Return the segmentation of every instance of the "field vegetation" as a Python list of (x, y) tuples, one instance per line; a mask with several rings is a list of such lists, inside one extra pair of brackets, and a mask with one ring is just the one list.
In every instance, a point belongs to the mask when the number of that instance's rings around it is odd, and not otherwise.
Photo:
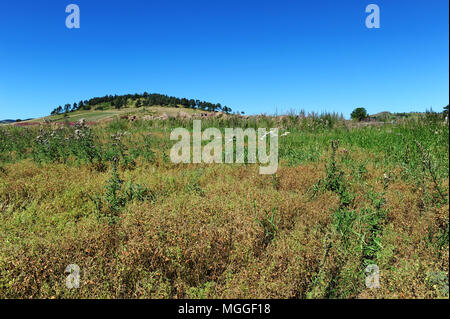
[[(242, 117), (233, 115), (202, 120), (202, 128), (251, 127), (280, 128), (279, 147), (280, 164), (276, 175), (258, 175), (258, 164), (173, 164), (169, 159), (171, 129), (178, 127), (192, 128), (192, 120), (172, 117), (166, 120), (130, 121), (115, 115), (111, 121), (94, 125), (70, 125), (44, 124), (26, 127), (0, 126), (0, 298), (448, 298), (449, 248), (449, 127), (440, 114), (432, 113), (398, 122), (356, 127), (335, 114)], [(80, 289), (67, 289), (65, 268), (70, 264), (77, 264), (81, 270)], [(378, 265), (380, 272), (380, 289), (368, 289), (365, 284), (367, 265)], [(86, 117), (79, 109), (70, 116)]]

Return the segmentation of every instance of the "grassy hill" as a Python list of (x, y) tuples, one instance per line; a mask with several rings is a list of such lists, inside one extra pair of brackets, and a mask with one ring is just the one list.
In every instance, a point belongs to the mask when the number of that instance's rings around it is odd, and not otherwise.
[(50, 116), (34, 120), (28, 122), (33, 123), (37, 121), (47, 120), (53, 122), (70, 121), (68, 122), (76, 121), (82, 118), (94, 122), (99, 122), (119, 116), (132, 115), (151, 115), (158, 116), (166, 113), (169, 117), (175, 116), (182, 110), (187, 113), (191, 114), (196, 113), (221, 111), (229, 114), (232, 110), (228, 107), (219, 103), (214, 103), (198, 100), (170, 96), (159, 94), (151, 94), (144, 92), (143, 94), (111, 95), (107, 95), (103, 97), (95, 97), (89, 100), (81, 101), (66, 105), (57, 107), (52, 111)]
[(76, 122), (84, 118), (88, 122), (107, 122), (119, 117), (135, 115), (141, 117), (148, 115), (159, 116), (166, 114), (170, 117), (176, 117), (180, 111), (185, 112), (191, 115), (203, 113), (210, 113), (210, 112), (202, 110), (179, 107), (157, 106), (144, 107), (138, 108), (132, 106), (128, 106), (120, 109), (109, 108), (101, 110), (77, 110), (66, 114), (50, 115), (45, 117), (19, 122), (22, 123), (40, 123), (47, 120), (55, 123), (72, 122)]

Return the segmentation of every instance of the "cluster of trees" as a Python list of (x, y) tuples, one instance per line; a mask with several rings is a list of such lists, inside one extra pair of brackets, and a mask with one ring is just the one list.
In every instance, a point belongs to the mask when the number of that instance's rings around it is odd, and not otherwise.
[(97, 106), (98, 107), (103, 105), (112, 107), (119, 109), (128, 105), (130, 100), (136, 107), (149, 106), (158, 106), (177, 107), (181, 106), (186, 108), (199, 109), (212, 112), (221, 111), (227, 113), (231, 113), (232, 109), (226, 106), (222, 106), (219, 102), (218, 104), (193, 99), (181, 98), (159, 94), (150, 94), (145, 92), (142, 94), (112, 95), (107, 95), (103, 97), (96, 97), (89, 100), (81, 101), (79, 103), (67, 104), (63, 107), (59, 106), (52, 111), (51, 115), (67, 113), (79, 110), (89, 110)]
[(65, 104), (64, 107), (60, 106), (59, 106), (52, 111), (51, 114), (51, 115), (55, 115), (60, 114), (67, 113), (81, 109), (85, 109), (86, 102), (81, 101), (78, 103), (73, 103), (73, 105), (69, 104)]

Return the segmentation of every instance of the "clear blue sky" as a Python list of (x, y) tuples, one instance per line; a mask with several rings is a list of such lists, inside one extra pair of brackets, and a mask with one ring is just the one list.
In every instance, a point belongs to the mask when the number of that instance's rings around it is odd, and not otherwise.
[[(290, 110), (323, 111), (336, 111), (348, 116), (353, 108), (363, 106), (371, 113), (387, 110), (399, 112), (420, 111), (430, 108), (441, 111), (449, 100), (449, 0), (311, 0), (307, 1), (189, 0), (128, 0), (124, 1), (100, 0), (16, 1), (0, 1), (0, 119), (44, 116), (57, 106), (108, 94), (143, 93), (161, 93), (179, 97), (196, 98), (225, 105), (248, 114), (283, 112)], [(78, 4), (81, 11), (81, 29), (65, 28), (65, 6), (71, 3)], [(381, 29), (365, 28), (365, 6), (371, 3), (378, 4), (381, 11)]]

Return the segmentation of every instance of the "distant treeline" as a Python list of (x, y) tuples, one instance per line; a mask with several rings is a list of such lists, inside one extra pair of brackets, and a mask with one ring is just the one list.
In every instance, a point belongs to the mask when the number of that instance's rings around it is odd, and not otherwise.
[(150, 94), (145, 92), (142, 94), (112, 95), (107, 95), (103, 97), (96, 97), (89, 100), (81, 101), (70, 104), (66, 104), (64, 106), (59, 106), (52, 111), (51, 115), (73, 112), (79, 110), (101, 109), (108, 106), (112, 107), (116, 109), (120, 109), (129, 105), (129, 101), (135, 102), (135, 107), (156, 106), (178, 107), (181, 106), (186, 108), (197, 109), (213, 112), (220, 111), (227, 113), (231, 113), (232, 109), (219, 103), (213, 103), (202, 101), (195, 99), (180, 98), (159, 94)]

